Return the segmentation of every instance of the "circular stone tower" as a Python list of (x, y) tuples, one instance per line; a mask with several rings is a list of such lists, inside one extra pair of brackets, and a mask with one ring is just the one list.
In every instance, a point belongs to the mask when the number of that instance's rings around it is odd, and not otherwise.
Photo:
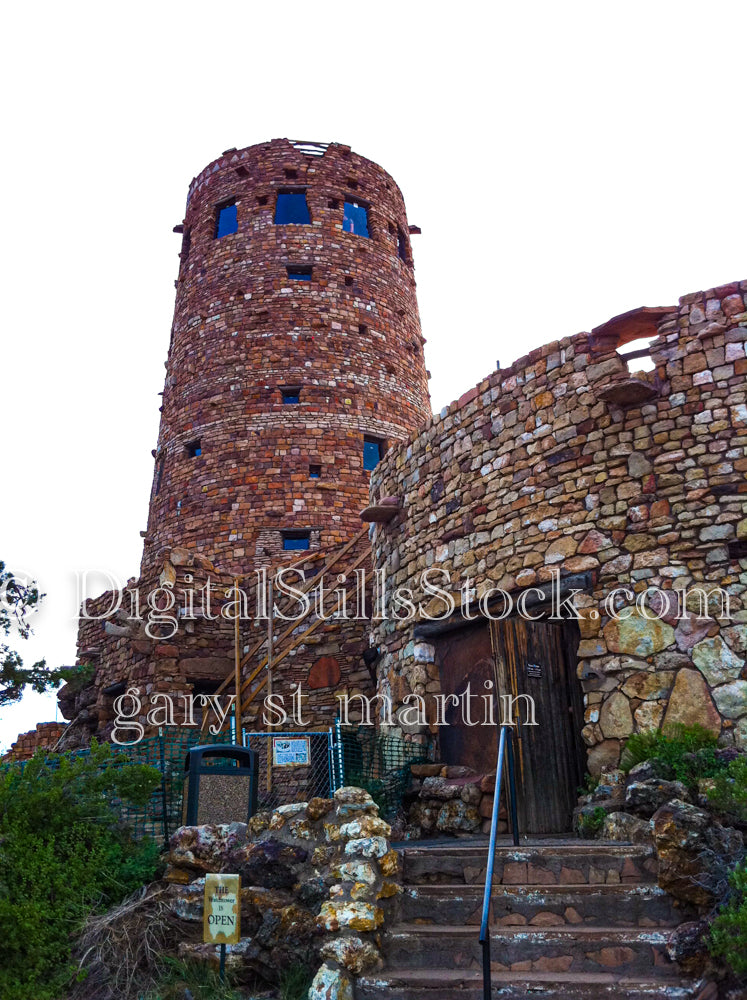
[(333, 547), (361, 529), (360, 510), (367, 505), (370, 471), (390, 444), (406, 438), (430, 416), (430, 407), (405, 205), (398, 186), (382, 168), (339, 144), (303, 143), (280, 139), (239, 150), (230, 150), (203, 170), (189, 188), (181, 257), (142, 570), (154, 569), (161, 549), (178, 545), (205, 554), (223, 571), (242, 574), (251, 566), (273, 563), (285, 549)]

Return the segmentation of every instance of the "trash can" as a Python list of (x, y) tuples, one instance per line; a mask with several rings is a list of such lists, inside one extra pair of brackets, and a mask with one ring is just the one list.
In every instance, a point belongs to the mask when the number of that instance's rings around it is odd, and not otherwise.
[(182, 824), (192, 826), (196, 825), (241, 822), (245, 823), (257, 810), (257, 752), (250, 749), (230, 744), (214, 744), (194, 747), (186, 753), (183, 797)]

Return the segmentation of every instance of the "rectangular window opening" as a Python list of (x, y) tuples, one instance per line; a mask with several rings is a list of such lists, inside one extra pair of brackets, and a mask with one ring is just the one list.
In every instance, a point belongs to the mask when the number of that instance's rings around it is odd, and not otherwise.
[(300, 403), (300, 394), (302, 386), (298, 385), (293, 386), (281, 386), (282, 404), (296, 404)]
[(311, 220), (306, 198), (306, 191), (279, 191), (277, 197), (274, 222), (278, 225), (299, 224), (299, 225), (310, 224)]
[(347, 287), (351, 287), (353, 284), (353, 277), (351, 276), (346, 276), (344, 280), (345, 284)]
[(200, 457), (202, 453), (201, 444), (201, 439), (196, 439), (189, 442), (184, 446), (188, 457), (193, 458)]
[(187, 262), (191, 248), (191, 228), (188, 227), (184, 229), (181, 250), (181, 260), (182, 264)]
[(286, 179), (290, 180), (294, 180), (298, 178), (298, 173), (296, 169), (289, 168), (285, 168), (284, 172)]
[(373, 471), (380, 461), (384, 453), (384, 440), (370, 436), (364, 436), (363, 453), (363, 465), (365, 471)]
[(218, 205), (216, 209), (215, 238), (219, 238), (237, 232), (238, 228), (237, 215), (237, 207), (235, 199)]
[(362, 336), (368, 336), (369, 332), (369, 327), (364, 324), (360, 324), (358, 328), (359, 334)]
[(334, 198), (333, 199), (329, 199), (328, 204), (328, 208), (336, 210), (340, 208), (340, 203), (338, 199)]
[(266, 206), (269, 200), (267, 195), (261, 195), (257, 197), (257, 204), (260, 206)]
[(165, 455), (161, 455), (158, 460), (157, 469), (155, 488), (155, 493), (156, 497), (160, 493), (164, 471), (165, 463)]
[(307, 281), (311, 281), (312, 275), (312, 265), (289, 265), (286, 267), (288, 278), (292, 280)]
[(406, 263), (409, 263), (409, 257), (406, 237), (404, 231), (398, 226), (397, 233), (398, 257)]
[(655, 363), (651, 357), (651, 348), (652, 340), (657, 338), (648, 338), (644, 337), (630, 341), (624, 345), (625, 349), (618, 352), (621, 358), (625, 361), (630, 373), (653, 371), (656, 367)]
[(368, 219), (368, 209), (365, 205), (355, 201), (344, 201), (343, 231), (366, 237), (370, 237)]
[(321, 478), (321, 465), (317, 464), (309, 464), (309, 478), (316, 479)]
[(282, 533), (283, 551), (307, 550), (310, 548), (310, 531), (284, 531)]

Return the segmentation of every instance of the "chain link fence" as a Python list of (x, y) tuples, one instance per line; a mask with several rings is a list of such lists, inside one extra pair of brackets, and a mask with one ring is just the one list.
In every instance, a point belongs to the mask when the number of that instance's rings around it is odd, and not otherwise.
[(362, 787), (369, 792), (378, 806), (382, 816), (391, 817), (399, 810), (404, 793), (410, 782), (410, 764), (427, 762), (427, 749), (421, 745), (406, 741), (399, 735), (388, 735), (377, 731), (372, 727), (360, 726), (342, 727), (337, 724), (335, 748), (340, 784)]
[[(320, 732), (242, 732), (243, 745), (257, 752), (258, 810), (271, 810), (281, 805), (316, 797), (329, 797), (342, 785), (362, 787), (370, 793), (385, 816), (396, 814), (410, 779), (409, 764), (427, 760), (425, 748), (396, 736), (380, 734), (371, 727), (356, 726), (342, 727), (338, 722), (333, 729)], [(144, 807), (133, 807), (123, 802), (114, 802), (124, 822), (136, 837), (148, 836), (164, 842), (181, 825), (187, 752), (195, 746), (234, 742), (231, 730), (209, 735), (196, 729), (167, 730), (129, 746), (110, 745), (114, 757), (107, 766), (126, 766), (129, 762), (149, 765), (160, 771), (161, 783)], [(89, 750), (72, 751), (72, 756), (87, 755)], [(53, 767), (55, 757), (48, 761)]]

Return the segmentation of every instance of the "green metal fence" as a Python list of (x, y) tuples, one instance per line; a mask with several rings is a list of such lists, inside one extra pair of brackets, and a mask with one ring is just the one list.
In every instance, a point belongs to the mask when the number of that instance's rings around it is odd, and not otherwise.
[(338, 723), (335, 749), (340, 784), (362, 787), (368, 791), (376, 802), (382, 815), (391, 816), (397, 812), (410, 781), (410, 764), (427, 761), (427, 749), (419, 744), (406, 741), (399, 735), (387, 735), (365, 726), (341, 727)]

